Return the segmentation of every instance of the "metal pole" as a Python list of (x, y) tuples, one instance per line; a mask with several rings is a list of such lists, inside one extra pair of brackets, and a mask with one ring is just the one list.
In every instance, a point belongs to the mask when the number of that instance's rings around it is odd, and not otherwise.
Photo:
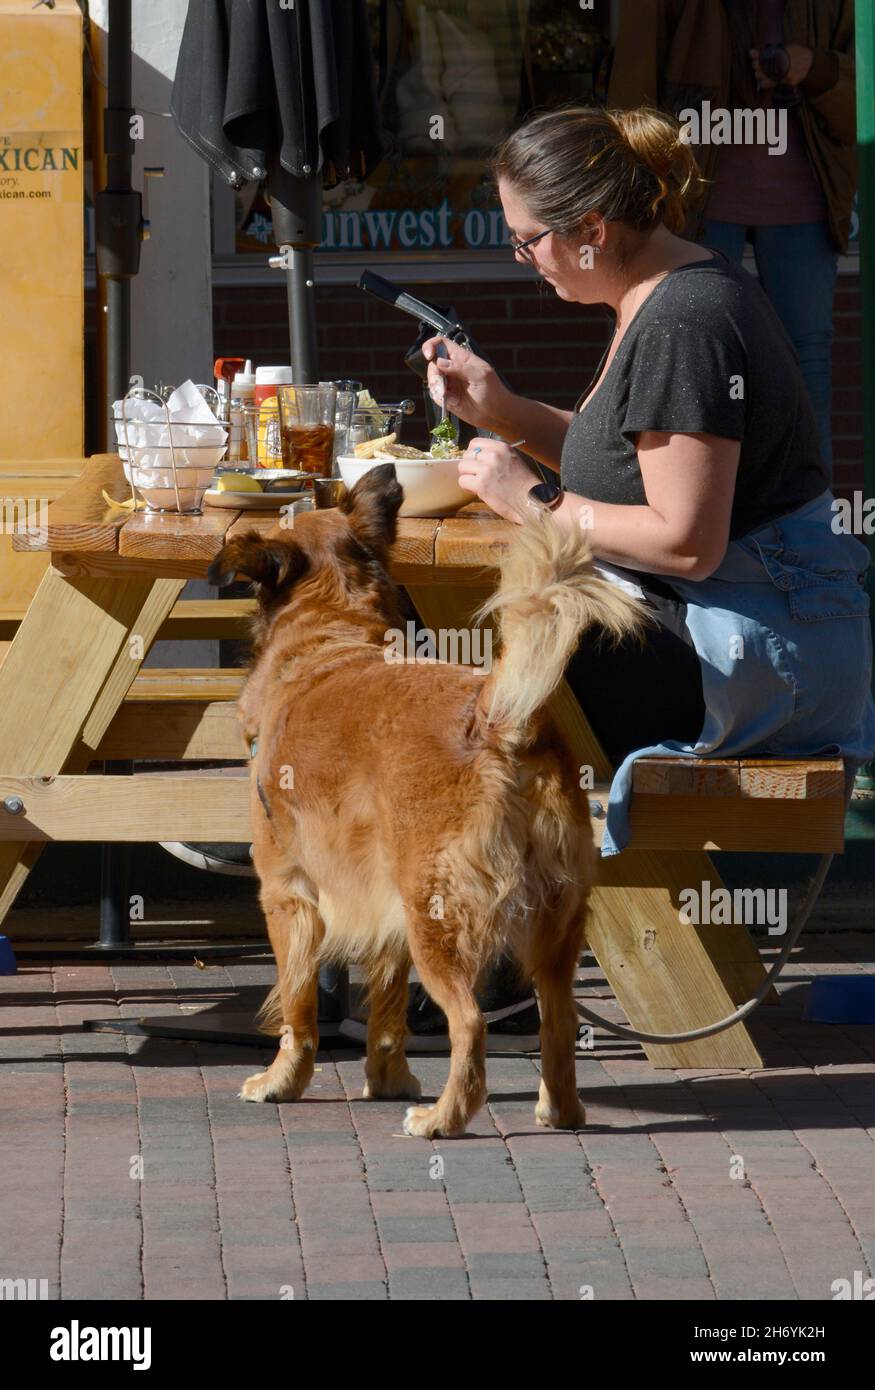
[(128, 387), (130, 368), (130, 280), (139, 268), (139, 226), (141, 219), (140, 197), (131, 187), (132, 163), (131, 117), (132, 59), (132, 33), (131, 0), (109, 0), (107, 50), (107, 104), (104, 123), (104, 145), (106, 156), (106, 186), (98, 200), (100, 223), (98, 230), (99, 254), (98, 272), (105, 276), (107, 324), (105, 398), (107, 417), (107, 446), (111, 448), (116, 438), (112, 421), (112, 402), (124, 395)]
[(129, 387), (130, 363), (131, 301), (131, 282), (127, 279), (107, 278), (105, 285), (106, 319), (105, 403), (106, 419), (106, 447), (109, 452), (116, 450), (116, 436), (113, 418), (113, 403), (124, 396)]
[(129, 898), (130, 858), (130, 845), (125, 843), (104, 843), (101, 847), (100, 923), (98, 947), (109, 950), (131, 947)]
[(287, 252), (287, 289), (291, 363), (293, 381), (298, 385), (319, 383), (319, 376), (314, 297), (315, 291), (312, 247), (291, 247)]
[[(112, 403), (126, 394), (129, 385), (131, 328), (131, 278), (138, 272), (142, 223), (141, 197), (131, 186), (133, 146), (131, 136), (132, 42), (131, 0), (109, 0), (107, 47), (107, 104), (104, 115), (104, 151), (106, 155), (106, 184), (96, 197), (97, 271), (104, 281), (107, 322), (106, 328), (105, 411), (107, 449), (116, 447)], [(130, 946), (130, 921), (128, 903), (129, 845), (104, 844), (101, 851), (101, 886), (99, 946), (106, 949)], [(104, 773), (132, 772), (131, 763), (104, 763)]]
[(269, 167), (268, 182), (274, 237), (283, 254), (269, 258), (271, 267), (285, 269), (286, 275), (290, 340), (290, 360), (294, 382), (298, 384), (315, 384), (320, 380), (317, 348), (313, 249), (321, 242), (322, 200), (322, 179), (309, 171), (304, 177), (296, 178), (280, 165), (278, 156), (274, 156)]
[[(875, 498), (875, 5), (858, 0), (855, 10), (856, 84), (858, 161), (859, 254), (861, 299), (861, 339), (864, 449), (864, 497)], [(872, 556), (868, 585), (872, 608), (873, 634), (875, 634), (875, 532), (865, 537)], [(858, 790), (875, 791), (875, 759), (860, 769), (856, 783)]]

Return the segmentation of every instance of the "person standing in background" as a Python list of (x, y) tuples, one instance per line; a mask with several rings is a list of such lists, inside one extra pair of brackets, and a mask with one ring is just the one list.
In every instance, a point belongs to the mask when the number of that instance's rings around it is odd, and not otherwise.
[(831, 382), (834, 296), (838, 255), (846, 250), (856, 183), (855, 138), (854, 0), (628, 0), (623, 0), (608, 95), (608, 107), (632, 108), (647, 100), (676, 116), (709, 100), (712, 109), (786, 108), (786, 150), (774, 155), (766, 144), (701, 144), (696, 151), (710, 189), (689, 234), (740, 262), (750, 239), (760, 280), (795, 347), (817, 422), (821, 452), (832, 474)]

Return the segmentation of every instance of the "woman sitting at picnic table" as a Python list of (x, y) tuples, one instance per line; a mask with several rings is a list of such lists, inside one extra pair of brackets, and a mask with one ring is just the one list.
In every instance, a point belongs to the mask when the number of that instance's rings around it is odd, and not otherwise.
[[(566, 301), (609, 305), (617, 319), (614, 333), (593, 380), (571, 411), (513, 395), (486, 362), (449, 341), (447, 358), (435, 359), (436, 338), (426, 345), (431, 393), (460, 418), (497, 437), (474, 438), (459, 464), (460, 482), (508, 521), (520, 523), (530, 507), (549, 505), (559, 527), (586, 527), (596, 558), (612, 577), (642, 594), (656, 621), (642, 643), (628, 641), (614, 649), (586, 635), (565, 675), (616, 772), (603, 852), (615, 852), (627, 843), (632, 761), (640, 753), (844, 757), (851, 776), (875, 749), (875, 711), (870, 694), (871, 642), (864, 579), (869, 553), (859, 540), (839, 532), (815, 421), (792, 344), (758, 282), (727, 258), (681, 238), (689, 201), (703, 181), (675, 120), (650, 108), (619, 112), (575, 107), (540, 115), (512, 134), (497, 152), (494, 171), (514, 250)], [(493, 983), (484, 1002), (501, 1016), (514, 1000), (534, 1032), (533, 1000)], [(516, 440), (559, 477), (532, 496), (532, 470), (503, 440)]]

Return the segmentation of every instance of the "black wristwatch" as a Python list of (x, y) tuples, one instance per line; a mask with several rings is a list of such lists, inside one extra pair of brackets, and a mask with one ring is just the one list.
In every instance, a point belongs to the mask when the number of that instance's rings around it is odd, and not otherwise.
[(565, 495), (563, 488), (555, 483), (543, 481), (531, 486), (527, 496), (527, 504), (538, 510), (553, 511), (560, 505)]

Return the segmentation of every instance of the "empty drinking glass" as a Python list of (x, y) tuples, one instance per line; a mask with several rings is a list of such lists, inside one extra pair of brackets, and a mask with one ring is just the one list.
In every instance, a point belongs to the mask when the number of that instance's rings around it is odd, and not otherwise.
[(332, 476), (340, 476), (336, 467), (336, 461), (339, 457), (347, 455), (350, 451), (350, 434), (354, 409), (357, 402), (357, 392), (353, 390), (344, 390), (338, 389), (336, 401), (335, 418), (335, 434), (332, 463)]

